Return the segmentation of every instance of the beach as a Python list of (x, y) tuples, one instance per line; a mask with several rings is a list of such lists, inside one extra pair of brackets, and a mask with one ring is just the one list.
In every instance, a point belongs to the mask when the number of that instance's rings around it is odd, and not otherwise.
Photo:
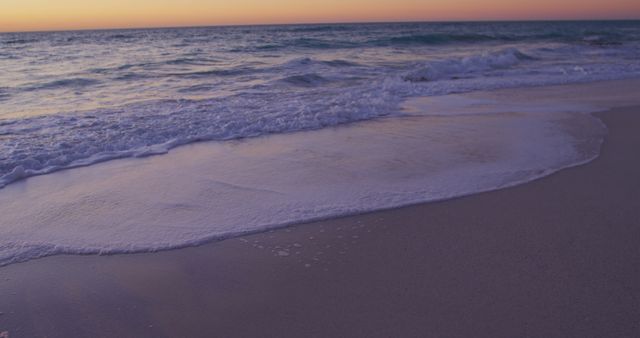
[(640, 106), (636, 105), (596, 114), (609, 128), (599, 157), (588, 164), (566, 169), (527, 184), (460, 198), (304, 224), (184, 249), (152, 253), (104, 256), (56, 256), (0, 267), (0, 332), (7, 331), (10, 337), (122, 336), (188, 337), (207, 336), (232, 337), (472, 337), (631, 337), (640, 334), (640, 271), (639, 222), (640, 166), (634, 146), (639, 143)]
[(640, 26), (636, 20), (590, 21), (411, 22), (220, 26), (0, 33), (0, 322), (0, 337), (640, 337), (640, 161), (636, 155), (640, 137)]

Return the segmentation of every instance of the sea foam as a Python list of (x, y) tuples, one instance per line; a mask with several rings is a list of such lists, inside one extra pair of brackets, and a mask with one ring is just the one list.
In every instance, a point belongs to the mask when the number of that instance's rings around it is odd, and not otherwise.
[[(591, 101), (588, 106), (564, 99), (576, 94), (564, 88), (525, 90), (505, 92), (503, 96), (491, 94), (426, 98), (406, 103), (405, 115), (339, 127), (229, 142), (201, 143), (177, 149), (169, 155), (119, 161), (42, 176), (8, 186), (0, 192), (0, 225), (3, 235), (0, 239), (0, 266), (55, 254), (107, 254), (155, 251), (183, 247), (298, 223), (450, 198), (507, 187), (537, 179), (564, 168), (585, 163), (596, 157), (606, 129), (600, 121), (585, 112), (604, 109), (604, 105)], [(601, 88), (583, 89), (577, 93), (593, 92), (595, 97)]]

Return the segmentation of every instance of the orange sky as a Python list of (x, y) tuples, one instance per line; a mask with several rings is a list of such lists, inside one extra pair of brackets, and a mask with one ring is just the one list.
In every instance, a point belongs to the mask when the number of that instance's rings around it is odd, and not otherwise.
[(541, 19), (640, 19), (640, 0), (346, 0), (132, 0), (0, 0), (0, 31), (53, 30), (73, 29), (178, 26), (274, 23), (334, 22), (388, 21), (500, 20)]

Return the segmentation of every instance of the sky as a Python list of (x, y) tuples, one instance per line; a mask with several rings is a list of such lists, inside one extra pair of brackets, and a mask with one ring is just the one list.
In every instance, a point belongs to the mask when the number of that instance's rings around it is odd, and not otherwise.
[(0, 31), (66, 30), (71, 29), (154, 27), (197, 26), (242, 24), (304, 23), (337, 22), (484, 20), (595, 19), (640, 19), (640, 0), (401, 0), (188, 0), (0, 0)]

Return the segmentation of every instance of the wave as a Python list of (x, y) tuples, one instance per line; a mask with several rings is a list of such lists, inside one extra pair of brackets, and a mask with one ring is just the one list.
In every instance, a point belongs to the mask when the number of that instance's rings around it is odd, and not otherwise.
[(433, 46), (456, 44), (475, 44), (497, 42), (516, 43), (530, 41), (547, 41), (551, 42), (555, 41), (563, 43), (576, 44), (585, 44), (604, 47), (613, 46), (619, 46), (624, 44), (625, 40), (616, 38), (599, 36), (573, 36), (551, 33), (553, 34), (547, 34), (523, 36), (508, 36), (504, 35), (494, 36), (478, 34), (426, 34), (402, 36), (358, 42), (346, 40), (301, 39), (284, 44), (267, 44), (238, 49), (237, 52), (258, 51), (273, 51), (293, 49), (346, 49), (376, 47)]
[[(9, 94), (10, 89), (5, 87), (0, 87), (0, 101), (2, 101), (8, 99), (10, 96), (10, 92)], [(1, 123), (0, 125), (1, 127)]]
[(87, 72), (95, 74), (110, 74), (132, 69), (147, 70), (161, 68), (166, 65), (175, 65), (198, 66), (206, 66), (215, 64), (220, 62), (218, 60), (211, 58), (178, 58), (164, 61), (135, 63), (129, 63), (111, 67), (101, 67), (88, 69)]
[(209, 65), (219, 63), (220, 61), (216, 59), (210, 58), (177, 58), (179, 59), (174, 59), (163, 62), (164, 64), (173, 65)]
[(114, 34), (112, 35), (108, 35), (106, 38), (106, 40), (128, 40), (135, 39), (138, 37), (132, 34)]
[(594, 46), (617, 46), (629, 42), (638, 41), (637, 37), (628, 36), (602, 31), (573, 32), (553, 31), (552, 32), (530, 33), (431, 33), (420, 32), (383, 38), (359, 40), (347, 35), (347, 38), (306, 37), (253, 45), (250, 44), (232, 49), (233, 52), (272, 51), (295, 49), (344, 49), (376, 47), (431, 46), (459, 44), (484, 44), (494, 42), (512, 43), (525, 42), (555, 42), (573, 44), (586, 44)]
[(252, 67), (246, 66), (241, 66), (239, 67), (230, 68), (214, 69), (201, 71), (178, 73), (170, 73), (166, 75), (169, 76), (184, 77), (191, 78), (195, 78), (215, 76), (220, 76), (224, 77), (241, 75), (255, 72), (258, 70)]
[(115, 76), (113, 79), (117, 81), (125, 81), (130, 82), (139, 80), (152, 78), (157, 77), (156, 75), (145, 73), (132, 72), (128, 72)]
[(591, 34), (587, 33), (582, 37), (582, 41), (587, 44), (593, 46), (605, 47), (612, 46), (619, 46), (624, 44), (624, 40), (621, 36), (608, 34), (598, 33), (593, 33)]
[(253, 45), (251, 44), (230, 49), (229, 51), (234, 53), (255, 52), (276, 51), (296, 49), (324, 50), (350, 48), (363, 47), (364, 45), (348, 40), (329, 39), (321, 38), (308, 38), (298, 38), (286, 41), (275, 43), (268, 43)]
[(343, 31), (347, 31), (351, 29), (349, 26), (343, 25), (339, 25), (332, 24), (328, 25), (316, 25), (287, 27), (282, 31), (291, 32), (324, 32)]
[(320, 49), (345, 48), (348, 47), (354, 47), (354, 44), (347, 40), (332, 40), (313, 38), (301, 38), (293, 40), (289, 44), (289, 46), (297, 48)]
[(414, 35), (409, 35), (393, 37), (379, 40), (373, 40), (368, 42), (369, 44), (382, 46), (391, 45), (437, 45), (442, 44), (466, 42), (466, 43), (481, 42), (500, 40), (500, 38), (481, 34), (416, 34)]
[(334, 68), (351, 67), (362, 66), (356, 62), (340, 59), (324, 60), (307, 57), (300, 57), (291, 59), (277, 66), (277, 68), (288, 69), (304, 69), (318, 65), (319, 66), (329, 66)]
[(23, 89), (28, 91), (43, 90), (52, 90), (62, 88), (80, 88), (93, 85), (100, 83), (99, 80), (84, 78), (71, 78), (65, 79), (57, 80), (40, 84), (32, 85)]
[(335, 60), (321, 61), (321, 63), (334, 67), (353, 67), (360, 66), (360, 64), (346, 60), (336, 59)]
[[(336, 92), (328, 97), (323, 95), (306, 98), (306, 104), (292, 104), (303, 99), (298, 92), (286, 92), (275, 95), (234, 95), (218, 99), (196, 100), (166, 100), (133, 104), (117, 108), (96, 110), (82, 113), (50, 115), (16, 120), (7, 119), (2, 129), (13, 135), (5, 142), (0, 142), (0, 153), (7, 156), (0, 164), (0, 187), (24, 178), (124, 157), (139, 157), (165, 153), (174, 147), (199, 141), (214, 140), (218, 141), (321, 128), (384, 116), (392, 113), (400, 99), (382, 88), (368, 87), (356, 90)], [(304, 85), (318, 80), (315, 76), (288, 79), (293, 83)]]
[(233, 69), (217, 69), (191, 72), (173, 73), (156, 73), (130, 72), (121, 74), (113, 78), (114, 80), (121, 81), (129, 81), (129, 82), (138, 80), (154, 78), (158, 78), (173, 77), (194, 79), (212, 77), (231, 77), (251, 73), (255, 71), (255, 69), (251, 67), (240, 67)]
[(11, 40), (8, 40), (3, 42), (4, 44), (9, 45), (21, 45), (35, 43), (39, 41), (40, 40), (34, 39), (15, 39)]
[(456, 79), (463, 78), (471, 74), (492, 69), (506, 68), (514, 66), (524, 61), (531, 61), (536, 59), (514, 48), (506, 49), (506, 50), (461, 58), (449, 59), (431, 62), (425, 66), (404, 76), (405, 80), (413, 82), (422, 82), (439, 80), (444, 79)]
[(288, 76), (280, 80), (281, 81), (295, 86), (306, 87), (313, 87), (327, 83), (328, 81), (327, 79), (317, 74), (313, 73), (308, 73), (310, 74)]
[(217, 88), (217, 85), (213, 84), (205, 83), (206, 84), (201, 84), (187, 87), (177, 90), (181, 93), (203, 92), (209, 92)]
[(504, 42), (541, 41), (551, 41), (574, 42), (578, 43), (582, 41), (583, 37), (555, 32), (550, 33), (530, 34), (470, 34), (448, 33), (420, 34), (413, 34), (368, 41), (368, 44), (379, 46), (427, 45), (434, 45), (457, 44), (461, 43), (468, 44), (492, 42)]

